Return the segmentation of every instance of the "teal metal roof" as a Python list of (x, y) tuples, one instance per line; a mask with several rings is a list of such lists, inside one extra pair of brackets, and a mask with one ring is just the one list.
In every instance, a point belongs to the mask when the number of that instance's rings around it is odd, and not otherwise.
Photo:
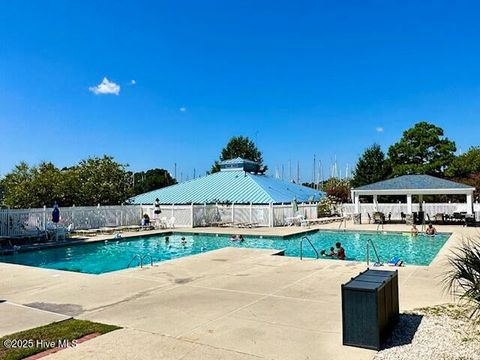
[(353, 189), (356, 190), (409, 190), (418, 189), (422, 190), (427, 189), (431, 190), (434, 189), (472, 189), (472, 187), (467, 185), (427, 175), (406, 175), (370, 184)]
[(157, 197), (162, 204), (218, 203), (252, 203), (256, 204), (279, 203), (289, 203), (295, 198), (298, 202), (316, 201), (320, 200), (324, 195), (322, 192), (303, 186), (287, 182), (264, 175), (257, 175), (242, 171), (221, 171), (210, 175), (138, 195), (130, 199), (130, 202), (134, 204), (150, 204), (154, 203)]

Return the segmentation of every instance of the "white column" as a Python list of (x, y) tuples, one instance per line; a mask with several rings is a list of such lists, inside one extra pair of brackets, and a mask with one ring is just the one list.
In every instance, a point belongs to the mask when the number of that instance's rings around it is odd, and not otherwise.
[(411, 194), (407, 194), (407, 214), (411, 214), (412, 212), (412, 196)]
[(355, 213), (360, 213), (360, 206), (359, 195), (355, 193), (354, 198), (354, 206), (355, 204), (354, 209)]
[(378, 211), (378, 199), (377, 194), (374, 194), (373, 197), (373, 202), (374, 210), (377, 211)]
[(471, 193), (466, 195), (467, 209), (467, 214), (472, 214), (473, 212), (473, 194)]

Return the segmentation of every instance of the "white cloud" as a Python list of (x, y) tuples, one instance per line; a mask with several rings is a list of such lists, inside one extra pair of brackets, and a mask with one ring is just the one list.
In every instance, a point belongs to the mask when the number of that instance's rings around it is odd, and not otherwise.
[(89, 87), (89, 91), (90, 91), (97, 95), (106, 94), (113, 94), (118, 96), (120, 92), (120, 86), (117, 84), (108, 80), (105, 76), (103, 80), (98, 86)]
[(133, 80), (133, 78), (130, 82), (131, 85), (135, 85), (136, 84), (136, 80)]
[(383, 133), (384, 132), (384, 128), (382, 127), (376, 127), (376, 129), (375, 130), (379, 133)]
[(186, 112), (187, 111), (186, 107), (180, 107), (179, 110), (181, 112)]

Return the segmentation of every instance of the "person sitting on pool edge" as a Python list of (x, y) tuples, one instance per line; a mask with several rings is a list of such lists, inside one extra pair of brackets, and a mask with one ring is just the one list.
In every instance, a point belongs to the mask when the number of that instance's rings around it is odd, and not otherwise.
[(425, 232), (427, 236), (428, 235), (431, 236), (435, 236), (437, 231), (436, 232), (436, 228), (430, 223), (427, 228)]
[(148, 215), (149, 214), (144, 214), (142, 220), (141, 225), (144, 226), (149, 226), (150, 224), (150, 219)]
[(344, 258), (346, 257), (344, 248), (342, 247), (340, 242), (337, 242), (335, 246), (336, 246), (337, 250), (337, 254), (336, 254), (338, 259), (342, 260), (346, 259)]
[(330, 250), (329, 254), (327, 256), (333, 257), (336, 256), (334, 249), (334, 247), (331, 247)]
[(415, 224), (412, 224), (412, 228), (411, 228), (410, 232), (412, 236), (417, 236), (419, 232), (418, 229)]

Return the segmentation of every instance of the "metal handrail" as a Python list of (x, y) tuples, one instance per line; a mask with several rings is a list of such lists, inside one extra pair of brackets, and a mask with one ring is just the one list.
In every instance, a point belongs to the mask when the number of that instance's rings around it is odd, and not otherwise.
[(151, 254), (146, 254), (141, 257), (141, 266), (143, 267), (144, 262), (145, 258), (150, 258), (150, 265), (153, 266), (153, 258)]
[(142, 258), (139, 254), (135, 254), (129, 263), (127, 267), (128, 268), (129, 268), (131, 264), (132, 264), (134, 260), (138, 258), (139, 262), (140, 260), (140, 265), (142, 268), (143, 264)]
[(319, 259), (319, 254), (317, 250), (314, 246), (310, 239), (306, 236), (304, 236), (301, 238), (300, 245), (300, 260), (303, 260), (303, 241), (306, 240), (307, 240), (310, 245), (314, 251), (316, 255), (316, 258)]
[(142, 269), (145, 262), (145, 258), (146, 259), (150, 258), (150, 265), (153, 266), (153, 259), (152, 255), (148, 253), (148, 254), (143, 255), (137, 254), (135, 254), (129, 263), (127, 267), (128, 269), (132, 263), (137, 259), (139, 260), (139, 264)]
[(368, 265), (369, 267), (370, 255), (370, 244), (372, 247), (374, 252), (377, 259), (377, 264), (381, 265), (382, 264), (376, 248), (372, 240), (371, 239), (367, 239), (366, 252), (367, 267)]

